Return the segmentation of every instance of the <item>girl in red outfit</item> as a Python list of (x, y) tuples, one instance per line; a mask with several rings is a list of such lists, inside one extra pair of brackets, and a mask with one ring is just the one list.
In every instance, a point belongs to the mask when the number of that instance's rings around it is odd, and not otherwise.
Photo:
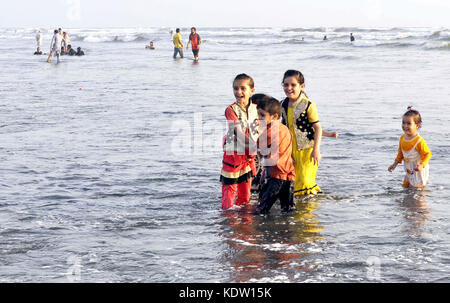
[(250, 97), (254, 91), (254, 82), (252, 78), (245, 74), (238, 74), (233, 82), (233, 92), (236, 99), (236, 102), (228, 106), (224, 113), (227, 120), (228, 132), (225, 136), (223, 162), (220, 179), (222, 184), (222, 209), (227, 209), (233, 206), (236, 198), (236, 205), (244, 205), (249, 203), (251, 192), (250, 194), (252, 179), (256, 173), (256, 167), (254, 158), (256, 154), (256, 143), (258, 136), (258, 117), (256, 105), (252, 103)]

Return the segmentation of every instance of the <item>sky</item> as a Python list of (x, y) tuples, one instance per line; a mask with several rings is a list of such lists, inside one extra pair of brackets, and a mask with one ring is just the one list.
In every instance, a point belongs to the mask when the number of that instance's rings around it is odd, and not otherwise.
[(0, 0), (0, 27), (40, 27), (47, 28), (58, 27), (75, 28), (126, 27), (244, 27), (445, 27), (450, 28), (450, 0), (278, 0), (187, 0), (99, 0)]

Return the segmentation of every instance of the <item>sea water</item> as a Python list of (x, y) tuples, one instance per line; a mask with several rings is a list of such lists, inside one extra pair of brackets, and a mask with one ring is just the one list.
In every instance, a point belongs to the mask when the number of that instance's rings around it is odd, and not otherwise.
[[(173, 49), (169, 28), (67, 29), (73, 47), (82, 47), (86, 55), (82, 57), (63, 56), (60, 64), (46, 62), (47, 55), (33, 56), (36, 46), (34, 28), (2, 28), (0, 34), (0, 282), (450, 282), (449, 248), (450, 182), (448, 176), (450, 81), (450, 40), (447, 28), (197, 28), (203, 42), (198, 63), (194, 63), (191, 51), (185, 50), (185, 59), (172, 59)], [(321, 147), (323, 159), (316, 179), (325, 194), (296, 200), (297, 212), (282, 215), (277, 203), (266, 217), (249, 215), (257, 203), (255, 194), (249, 206), (229, 211), (221, 211), (221, 139), (225, 131), (224, 109), (233, 102), (232, 79), (241, 72), (254, 77), (256, 92), (283, 98), (282, 75), (288, 69), (298, 69), (305, 75), (307, 95), (316, 103), (324, 130), (339, 132), (339, 139), (324, 138)], [(386, 170), (396, 156), (401, 129), (401, 117), (409, 104), (421, 111), (423, 122), (420, 132), (432, 151), (429, 184), (425, 190), (408, 190), (401, 187), (403, 176), (402, 165), (391, 174)], [(43, 51), (48, 54), (53, 28), (43, 29)], [(151, 41), (155, 42), (155, 51), (143, 48)], [(184, 45), (190, 29), (182, 28)], [(350, 43), (349, 32), (357, 41)]]

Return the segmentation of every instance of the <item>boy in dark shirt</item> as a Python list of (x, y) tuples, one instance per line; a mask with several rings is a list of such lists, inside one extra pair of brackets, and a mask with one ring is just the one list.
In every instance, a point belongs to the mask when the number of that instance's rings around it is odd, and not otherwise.
[(84, 51), (81, 50), (81, 47), (79, 47), (78, 46), (77, 51), (75, 55), (78, 56), (84, 56), (85, 54), (84, 55)]

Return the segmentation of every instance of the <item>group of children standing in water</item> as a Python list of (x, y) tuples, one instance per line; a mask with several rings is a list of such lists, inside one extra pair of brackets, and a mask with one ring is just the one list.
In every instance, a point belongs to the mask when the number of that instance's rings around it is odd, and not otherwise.
[[(328, 132), (322, 129), (316, 106), (306, 95), (304, 78), (301, 72), (296, 70), (289, 70), (284, 73), (282, 84), (286, 98), (281, 102), (270, 96), (255, 93), (253, 78), (245, 74), (238, 74), (233, 82), (233, 91), (236, 101), (225, 109), (225, 116), (227, 120), (228, 131), (223, 143), (224, 154), (220, 180), (222, 184), (222, 209), (228, 209), (236, 205), (246, 205), (250, 202), (252, 181), (256, 175), (258, 158), (262, 172), (258, 205), (254, 214), (267, 214), (275, 202), (279, 199), (282, 212), (287, 212), (295, 209), (294, 196), (317, 194), (322, 192), (315, 179), (321, 159), (320, 145), (323, 136), (338, 138), (338, 132)], [(403, 183), (404, 187), (424, 188), (428, 179), (428, 163), (431, 157), (431, 153), (425, 141), (417, 132), (422, 123), (420, 113), (409, 107), (403, 116), (402, 127), (404, 134), (400, 139), (398, 153), (394, 163), (387, 169), (392, 172), (403, 160), (406, 174)]]

